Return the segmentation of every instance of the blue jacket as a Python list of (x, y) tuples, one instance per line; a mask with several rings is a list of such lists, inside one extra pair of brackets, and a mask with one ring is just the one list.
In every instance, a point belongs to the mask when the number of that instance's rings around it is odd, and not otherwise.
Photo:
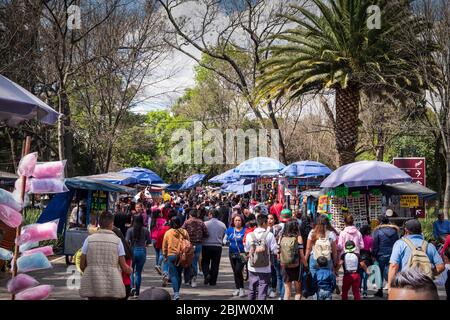
[(317, 290), (320, 289), (333, 292), (336, 286), (336, 278), (334, 274), (331, 270), (326, 267), (322, 268), (320, 268), (315, 274), (313, 278), (313, 285)]
[(372, 250), (373, 256), (377, 257), (384, 256), (390, 256), (395, 242), (400, 238), (398, 234), (399, 228), (394, 225), (380, 225), (374, 230), (373, 237), (373, 246)]

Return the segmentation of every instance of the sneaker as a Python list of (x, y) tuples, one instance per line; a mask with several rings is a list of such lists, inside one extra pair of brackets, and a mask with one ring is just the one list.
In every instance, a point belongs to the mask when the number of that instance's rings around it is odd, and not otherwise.
[(240, 292), (240, 289), (235, 290), (232, 294), (232, 296), (238, 296)]
[(301, 294), (295, 294), (295, 298), (293, 299), (297, 300), (301, 300)]
[(246, 296), (245, 290), (242, 288), (240, 288), (239, 291), (239, 297), (241, 297), (241, 298)]
[(367, 292), (365, 291), (363, 291), (362, 296), (363, 298), (367, 298), (368, 296)]
[(196, 278), (197, 277), (193, 277), (191, 281), (191, 286), (192, 288), (196, 288), (197, 287)]
[(204, 284), (207, 285), (210, 283), (210, 277), (211, 276), (207, 275), (204, 280)]
[(162, 287), (167, 287), (169, 279), (168, 279), (167, 275), (164, 275), (163, 278), (162, 283)]
[(135, 297), (136, 295), (136, 289), (135, 288), (131, 288), (130, 293), (130, 297)]
[(380, 289), (374, 294), (374, 296), (382, 298), (383, 296), (383, 291), (384, 290)]
[(269, 298), (276, 298), (276, 292), (273, 290), (271, 290), (269, 294)]
[(160, 266), (155, 266), (155, 269), (159, 275), (163, 275), (162, 270)]
[(174, 293), (174, 300), (180, 300), (180, 294), (178, 293)]

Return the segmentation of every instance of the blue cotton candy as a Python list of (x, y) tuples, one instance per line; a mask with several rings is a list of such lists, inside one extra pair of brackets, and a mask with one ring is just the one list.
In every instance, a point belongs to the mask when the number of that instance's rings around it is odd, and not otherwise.
[(52, 268), (52, 266), (48, 259), (42, 252), (39, 252), (34, 254), (20, 257), (17, 261), (17, 266), (19, 274), (20, 273), (24, 273), (36, 270), (40, 270), (45, 269)]
[(13, 253), (10, 251), (0, 247), (0, 260), (3, 260), (8, 261), (12, 259), (13, 257)]
[(22, 208), (21, 204), (15, 200), (13, 194), (5, 190), (0, 188), (0, 204), (7, 206), (17, 211), (20, 211)]
[(28, 242), (22, 245), (20, 245), (19, 250), (20, 253), (24, 253), (22, 252), (35, 248), (39, 246), (39, 242)]

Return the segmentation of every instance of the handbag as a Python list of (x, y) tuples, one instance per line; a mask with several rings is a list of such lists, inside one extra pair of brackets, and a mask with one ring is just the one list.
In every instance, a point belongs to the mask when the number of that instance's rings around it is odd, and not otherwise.
[(241, 263), (246, 264), (248, 259), (247, 254), (245, 253), (241, 253), (239, 247), (239, 246), (236, 239), (236, 232), (234, 228), (234, 231), (233, 236), (238, 252), (237, 256), (239, 257)]

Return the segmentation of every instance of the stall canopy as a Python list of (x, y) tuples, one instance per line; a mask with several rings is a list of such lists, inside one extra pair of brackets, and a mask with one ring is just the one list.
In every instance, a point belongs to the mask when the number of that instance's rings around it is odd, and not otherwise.
[(274, 176), (279, 175), (279, 171), (287, 167), (279, 161), (275, 159), (267, 157), (256, 157), (247, 160), (243, 162), (232, 171), (242, 177), (249, 177), (270, 176)]
[(170, 184), (164, 189), (170, 192), (174, 191), (178, 191), (181, 188), (182, 184)]
[(234, 183), (228, 184), (228, 186), (222, 191), (226, 192), (235, 193), (238, 195), (247, 193), (252, 191), (253, 185), (253, 184), (248, 182), (248, 180), (244, 179), (242, 179)]
[(138, 167), (132, 167), (134, 168), (129, 168), (121, 170), (119, 173), (127, 175), (135, 178), (139, 181), (137, 183), (146, 185), (159, 184), (163, 184), (164, 182), (156, 173), (149, 169)]
[(113, 192), (135, 194), (136, 190), (134, 189), (106, 182), (90, 179), (85, 177), (66, 178), (65, 183), (69, 190), (68, 192), (60, 193), (55, 195), (44, 210), (39, 218), (38, 217), (37, 223), (43, 223), (59, 219), (58, 229), (58, 233), (62, 232), (63, 228), (66, 223), (67, 215), (70, 205), (76, 189), (90, 190), (94, 191), (98, 190), (108, 192)]
[(320, 185), (321, 188), (334, 188), (341, 185), (345, 185), (347, 187), (359, 187), (376, 186), (397, 183), (411, 182), (412, 178), (410, 176), (400, 169), (391, 164), (377, 161), (360, 161), (354, 163), (348, 164), (340, 167), (330, 174)]
[(293, 163), (288, 166), (279, 172), (287, 177), (307, 177), (328, 176), (333, 171), (323, 164), (319, 162), (312, 161), (306, 160), (308, 161), (301, 161)]
[(128, 185), (137, 184), (139, 180), (134, 177), (124, 174), (113, 172), (109, 172), (109, 173), (87, 176), (86, 178), (110, 183), (120, 185)]
[(235, 173), (234, 170), (235, 169), (231, 169), (227, 171), (214, 177), (208, 180), (208, 182), (213, 183), (222, 183), (220, 184), (238, 181), (240, 177), (239, 174)]
[(205, 174), (193, 174), (185, 180), (181, 187), (178, 189), (183, 190), (185, 190), (190, 189), (194, 187), (198, 184), (202, 182), (206, 176)]
[(24, 120), (36, 119), (45, 124), (55, 124), (60, 114), (53, 109), (34, 95), (19, 85), (0, 74), (0, 120), (5, 120), (8, 125), (14, 127)]
[(437, 196), (436, 192), (422, 185), (415, 183), (399, 183), (395, 184), (384, 185), (384, 189), (391, 194), (396, 195), (400, 195), (415, 194), (419, 195), (419, 198), (426, 200), (431, 200)]

